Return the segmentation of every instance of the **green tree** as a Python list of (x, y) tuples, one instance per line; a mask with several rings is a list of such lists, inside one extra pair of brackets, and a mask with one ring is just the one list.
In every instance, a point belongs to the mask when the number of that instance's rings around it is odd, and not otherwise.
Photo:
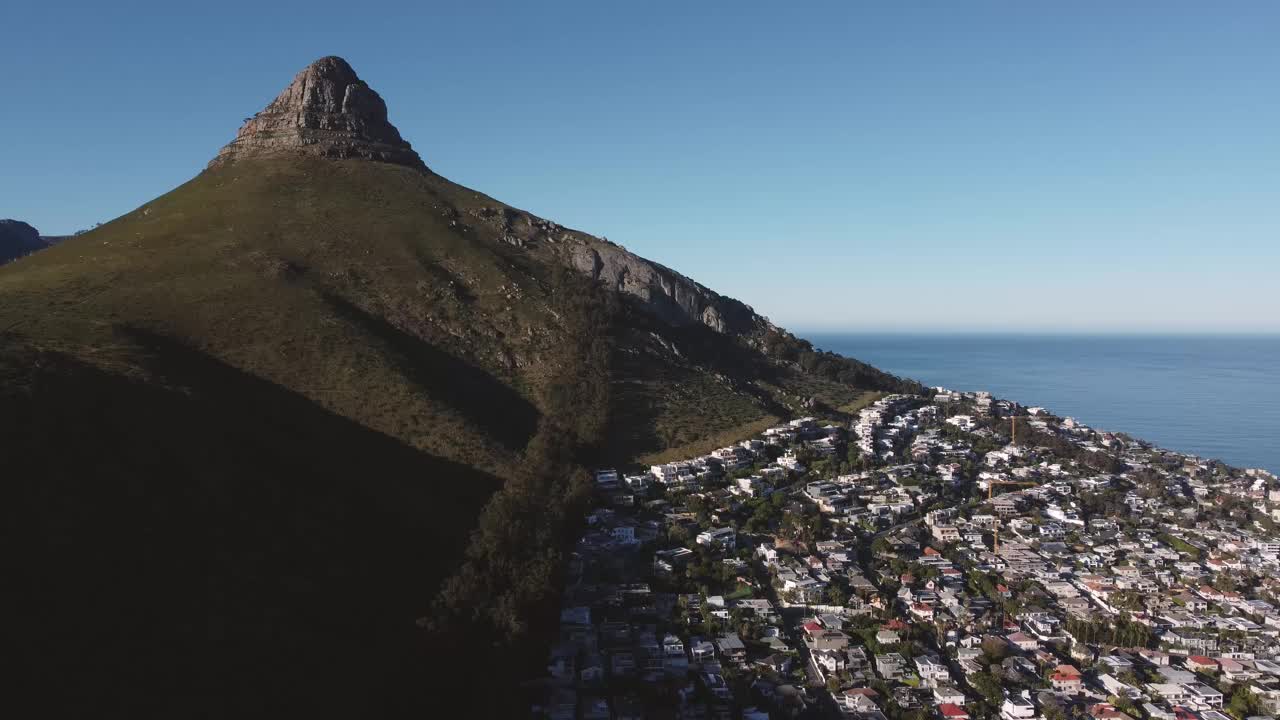
[(986, 663), (998, 663), (1008, 656), (1009, 652), (1008, 644), (1004, 640), (994, 637), (988, 637), (983, 640), (981, 646)]
[(886, 555), (892, 553), (892, 547), (883, 535), (874, 539), (870, 546), (873, 553), (877, 555)]
[(1226, 711), (1239, 720), (1255, 715), (1260, 715), (1262, 711), (1261, 704), (1258, 697), (1249, 687), (1241, 685), (1232, 692)]
[(1230, 575), (1226, 573), (1220, 573), (1212, 580), (1212, 587), (1217, 590), (1223, 592), (1230, 592), (1236, 590), (1236, 583), (1234, 578)]
[(693, 536), (687, 528), (680, 524), (675, 524), (670, 527), (668, 531), (668, 536), (671, 541), (677, 544), (682, 545), (687, 544)]
[(988, 671), (985, 671), (976, 673), (969, 678), (969, 684), (985, 698), (992, 703), (999, 703), (1003, 698), (1003, 693), (1000, 681)]

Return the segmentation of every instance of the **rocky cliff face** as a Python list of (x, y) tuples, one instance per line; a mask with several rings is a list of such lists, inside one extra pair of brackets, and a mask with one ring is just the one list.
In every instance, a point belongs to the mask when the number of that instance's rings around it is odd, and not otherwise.
[(425, 168), (422, 160), (388, 120), (385, 101), (360, 78), (343, 58), (330, 56), (319, 59), (300, 72), (286, 89), (262, 111), (246, 121), (233, 141), (221, 149), (209, 166), (215, 166), (238, 158), (298, 154), (305, 154), (338, 159), (359, 158)]
[(767, 320), (757, 315), (746, 305), (736, 300), (722, 296), (685, 276), (661, 265), (635, 255), (612, 243), (592, 238), (571, 244), (566, 249), (566, 258), (573, 267), (609, 288), (635, 299), (651, 312), (667, 322), (677, 325), (701, 323), (719, 332), (729, 334), (751, 334), (770, 326)]
[(0, 219), (0, 265), (44, 248), (48, 245), (34, 227), (24, 222), (11, 219)]
[(608, 288), (629, 298), (665, 322), (678, 326), (701, 324), (723, 334), (751, 336), (776, 327), (739, 300), (723, 296), (669, 268), (634, 254), (608, 240), (565, 228), (557, 223), (514, 208), (486, 206), (468, 211), (474, 219), (491, 227), (507, 243), (534, 253), (550, 254), (551, 258), (584, 274)]

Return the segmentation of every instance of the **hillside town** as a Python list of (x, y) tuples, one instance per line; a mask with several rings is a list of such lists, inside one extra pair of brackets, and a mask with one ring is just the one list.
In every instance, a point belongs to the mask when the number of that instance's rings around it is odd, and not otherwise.
[(871, 394), (858, 405), (792, 420), (707, 455), (640, 468), (596, 471), (596, 504), (572, 558), (556, 637), (533, 715), (558, 720), (853, 718), (864, 720), (1247, 720), (1280, 715), (1280, 483), (1275, 476), (1168, 451), (989, 395), (936, 388), (923, 396)]

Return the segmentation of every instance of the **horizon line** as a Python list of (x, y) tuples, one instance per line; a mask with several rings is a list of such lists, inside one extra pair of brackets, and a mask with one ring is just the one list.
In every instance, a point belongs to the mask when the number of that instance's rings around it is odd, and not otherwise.
[(1238, 330), (1195, 329), (1175, 330), (1171, 329), (1053, 328), (906, 328), (861, 327), (839, 328), (827, 327), (815, 328), (793, 325), (787, 329), (800, 336), (860, 335), (905, 336), (933, 335), (1002, 336), (1086, 336), (1175, 337), (1264, 338), (1280, 338), (1280, 329)]

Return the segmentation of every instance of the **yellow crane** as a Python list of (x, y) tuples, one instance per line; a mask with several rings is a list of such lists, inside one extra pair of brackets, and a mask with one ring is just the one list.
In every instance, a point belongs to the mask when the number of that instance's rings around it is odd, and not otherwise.
[[(1036, 486), (1037, 483), (1029, 481), (997, 480), (988, 480), (989, 490), (988, 502), (992, 501), (994, 494), (994, 489), (996, 485), (1029, 486)], [(998, 542), (999, 534), (999, 526), (998, 523), (994, 529), (993, 544), (993, 553), (998, 554), (999, 548)]]

